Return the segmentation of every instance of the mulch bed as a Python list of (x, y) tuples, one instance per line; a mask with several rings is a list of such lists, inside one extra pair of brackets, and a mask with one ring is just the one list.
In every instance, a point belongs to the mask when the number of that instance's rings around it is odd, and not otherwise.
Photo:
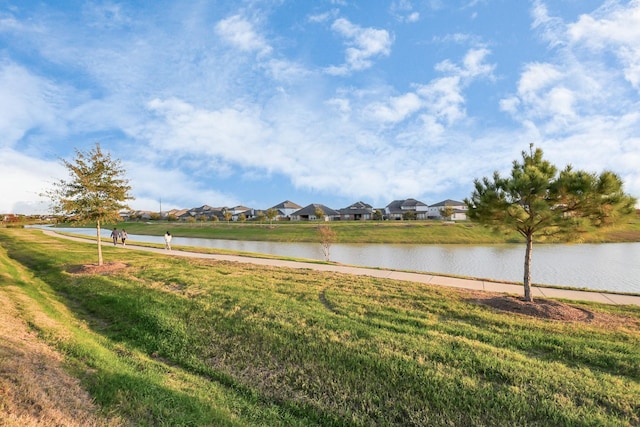
[(595, 314), (589, 310), (574, 306), (560, 301), (537, 298), (532, 302), (523, 301), (523, 298), (506, 295), (489, 295), (486, 297), (476, 297), (475, 302), (500, 310), (544, 319), (583, 322), (589, 322), (595, 320)]

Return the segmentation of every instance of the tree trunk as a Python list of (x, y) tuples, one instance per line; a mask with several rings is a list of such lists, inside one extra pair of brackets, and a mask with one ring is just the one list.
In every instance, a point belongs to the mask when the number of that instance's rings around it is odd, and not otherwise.
[(531, 264), (533, 241), (533, 237), (531, 233), (526, 236), (526, 247), (524, 265), (524, 281), (523, 279), (524, 287), (524, 299), (529, 302), (533, 302), (533, 298), (531, 292), (531, 269), (530, 271)]
[(101, 242), (101, 232), (100, 223), (101, 222), (97, 221), (96, 230), (97, 228), (97, 235), (98, 255), (98, 265), (101, 266), (103, 265), (102, 247)]

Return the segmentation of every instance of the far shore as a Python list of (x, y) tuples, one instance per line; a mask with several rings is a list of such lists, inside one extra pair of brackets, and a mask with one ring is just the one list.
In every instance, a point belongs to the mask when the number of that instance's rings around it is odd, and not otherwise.
[[(198, 238), (257, 241), (290, 242), (319, 242), (317, 229), (320, 224), (328, 225), (334, 229), (336, 236), (335, 243), (441, 244), (518, 244), (525, 243), (523, 237), (514, 232), (510, 233), (499, 233), (469, 221), (451, 222), (427, 220), (425, 221), (369, 221), (291, 222), (287, 221), (270, 223), (266, 222), (201, 222), (133, 221), (102, 225), (104, 229), (115, 227), (119, 229), (126, 229), (128, 233), (146, 235), (162, 235), (169, 229), (174, 236)], [(576, 235), (572, 242), (581, 243), (619, 243), (640, 242), (640, 217), (636, 217), (626, 223), (610, 227), (591, 227)], [(567, 239), (538, 238), (536, 243), (566, 243)], [(71, 227), (76, 225), (66, 223), (58, 226)], [(88, 224), (81, 227), (95, 227), (95, 224)]]

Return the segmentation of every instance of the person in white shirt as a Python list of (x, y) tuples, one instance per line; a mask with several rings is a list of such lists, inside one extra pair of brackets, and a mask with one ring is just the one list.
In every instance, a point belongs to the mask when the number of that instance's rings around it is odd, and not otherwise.
[(170, 244), (172, 237), (172, 236), (169, 231), (167, 231), (164, 236), (165, 244), (165, 249), (170, 250), (171, 250), (171, 246)]

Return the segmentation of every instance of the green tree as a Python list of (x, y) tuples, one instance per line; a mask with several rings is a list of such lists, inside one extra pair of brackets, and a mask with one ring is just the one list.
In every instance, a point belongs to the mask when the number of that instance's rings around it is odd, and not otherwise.
[(273, 208), (269, 208), (266, 212), (266, 217), (268, 218), (270, 226), (272, 225), (272, 221), (277, 217), (278, 213), (278, 211), (277, 210)]
[(450, 220), (454, 213), (454, 211), (453, 207), (449, 206), (444, 206), (439, 212), (441, 217), (444, 219)]
[(324, 211), (320, 206), (316, 206), (314, 212), (314, 214), (316, 218), (319, 222), (323, 220), (324, 220), (325, 215)]
[(410, 210), (406, 211), (402, 214), (402, 216), (403, 220), (416, 220), (417, 216), (417, 215), (416, 211)]
[(45, 195), (52, 201), (51, 208), (54, 213), (73, 216), (81, 223), (96, 223), (98, 251), (98, 264), (103, 265), (101, 238), (101, 224), (120, 221), (119, 212), (124, 209), (130, 209), (125, 201), (134, 199), (130, 194), (131, 188), (128, 184), (128, 180), (124, 178), (125, 172), (121, 165), (120, 160), (112, 159), (110, 154), (102, 152), (99, 142), (94, 148), (87, 152), (83, 152), (76, 149), (76, 158), (72, 161), (61, 159), (61, 163), (65, 166), (69, 173), (69, 180), (61, 179), (53, 184), (52, 188), (46, 191)]
[(494, 172), (493, 179), (485, 177), (481, 180), (474, 180), (475, 188), (470, 199), (465, 199), (469, 212), (469, 218), (498, 229), (516, 231), (526, 239), (526, 245), (524, 265), (524, 300), (533, 302), (531, 291), (531, 261), (534, 236), (544, 238), (554, 235), (562, 235), (568, 239), (575, 237), (588, 224), (599, 226), (610, 224), (633, 212), (636, 199), (624, 193), (621, 179), (612, 172), (606, 171), (599, 175), (575, 170), (569, 165), (559, 173), (556, 167), (543, 158), (543, 152), (539, 147), (534, 151), (531, 143), (529, 153), (522, 151), (523, 162), (514, 161), (510, 177), (502, 178), (498, 172)]

